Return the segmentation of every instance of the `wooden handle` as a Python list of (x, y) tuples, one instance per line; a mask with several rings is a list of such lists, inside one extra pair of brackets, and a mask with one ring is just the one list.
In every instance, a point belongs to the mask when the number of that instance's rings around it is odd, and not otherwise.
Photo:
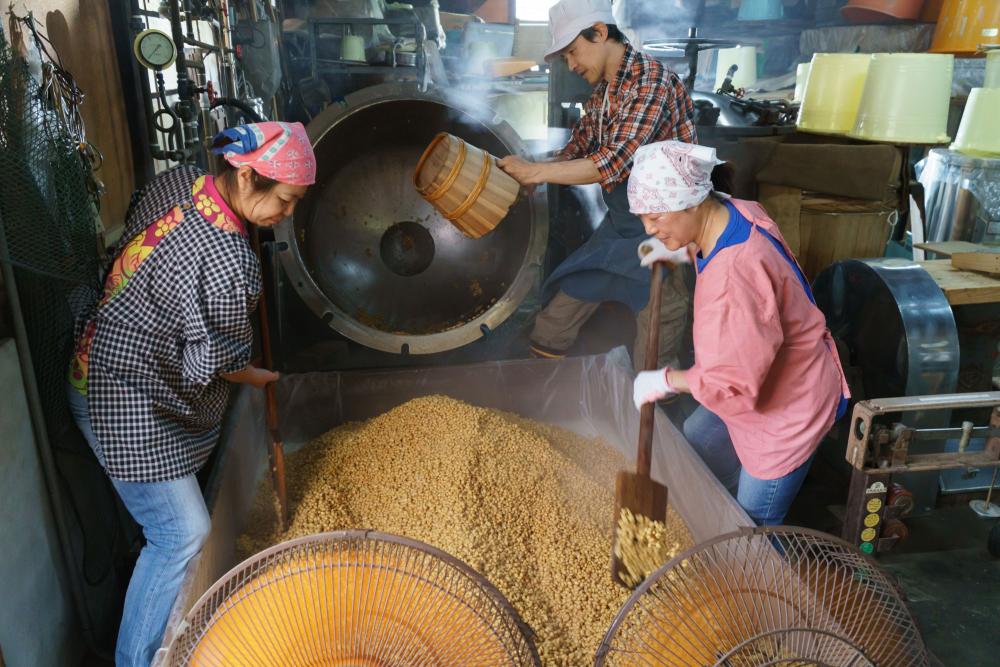
[[(268, 383), (265, 388), (266, 406), (266, 421), (270, 436), (269, 451), (269, 460), (273, 487), (279, 504), (279, 530), (284, 531), (287, 519), (287, 503), (283, 443), (280, 433), (274, 383)], [(261, 339), (261, 344), (264, 366), (268, 370), (273, 370), (273, 358), (269, 328), (268, 310), (265, 291), (262, 289), (258, 302), (257, 310)], [(251, 240), (253, 248), (263, 268), (263, 261), (258, 230), (254, 228), (251, 232)]]
[[(663, 262), (655, 262), (652, 267), (652, 274), (649, 299), (649, 320), (646, 345), (644, 370), (657, 370), (659, 351), (660, 306), (663, 275)], [(651, 454), (655, 409), (655, 403), (651, 402), (643, 405), (640, 411), (640, 421), (637, 460), (637, 474), (649, 478), (651, 467)]]

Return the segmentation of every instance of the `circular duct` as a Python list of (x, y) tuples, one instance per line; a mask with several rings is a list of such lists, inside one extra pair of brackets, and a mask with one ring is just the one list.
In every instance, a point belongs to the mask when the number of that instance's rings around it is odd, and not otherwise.
[(878, 259), (874, 260), (848, 260), (836, 263), (822, 272), (813, 285), (817, 305), (823, 312), (834, 338), (846, 344), (850, 357), (846, 364), (859, 368), (864, 382), (863, 397), (868, 398), (948, 393), (955, 392), (959, 369), (959, 345), (957, 328), (951, 307), (941, 290), (927, 272), (916, 263), (900, 259)]
[(447, 131), (495, 155), (527, 154), (515, 132), (486, 109), (405, 84), (385, 84), (358, 91), (316, 117), (307, 128), (317, 157), (317, 180), (291, 217), (276, 228), (280, 256), (294, 288), (313, 312), (339, 333), (366, 346), (387, 352), (421, 354), (451, 350), (476, 340), (506, 320), (538, 281), (547, 237), (547, 216), (541, 192), (523, 196), (513, 205), (507, 218), (491, 233), (479, 239), (467, 238), (419, 196), (411, 178), (419, 157), (438, 132)]

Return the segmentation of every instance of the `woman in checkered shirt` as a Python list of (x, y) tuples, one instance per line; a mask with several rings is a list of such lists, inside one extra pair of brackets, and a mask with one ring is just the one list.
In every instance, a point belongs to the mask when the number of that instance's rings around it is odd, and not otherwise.
[(200, 550), (210, 528), (209, 515), (195, 476), (216, 444), (232, 382), (261, 387), (278, 379), (276, 373), (251, 365), (252, 330), (249, 318), (262, 289), (259, 262), (247, 239), (247, 223), (271, 227), (290, 215), (315, 178), (315, 157), (302, 125), (270, 122), (230, 128), (216, 138), (214, 151), (224, 158), (219, 175), (212, 177), (191, 166), (180, 166), (161, 174), (133, 196), (122, 237), (101, 295), (82, 321), (70, 369), (68, 393), (73, 416), (129, 512), (141, 527), (146, 540), (129, 584), (116, 649), (116, 666), (148, 667), (160, 642), (186, 566)]

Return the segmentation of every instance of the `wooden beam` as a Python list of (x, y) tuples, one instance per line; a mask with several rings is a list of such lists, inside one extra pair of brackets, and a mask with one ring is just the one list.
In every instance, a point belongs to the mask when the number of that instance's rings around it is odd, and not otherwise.
[(945, 242), (931, 242), (917, 243), (913, 244), (915, 248), (922, 249), (943, 256), (951, 256), (956, 253), (992, 252), (996, 249), (979, 244), (963, 241), (947, 241)]
[(941, 289), (951, 305), (961, 305), (991, 303), (1000, 303), (1000, 278), (985, 274), (962, 270), (953, 266), (950, 260), (928, 260), (919, 263), (928, 273)]
[(1000, 274), (1000, 253), (996, 252), (963, 252), (953, 254), (951, 258), (952, 266), (962, 269), (988, 273), (993, 274)]

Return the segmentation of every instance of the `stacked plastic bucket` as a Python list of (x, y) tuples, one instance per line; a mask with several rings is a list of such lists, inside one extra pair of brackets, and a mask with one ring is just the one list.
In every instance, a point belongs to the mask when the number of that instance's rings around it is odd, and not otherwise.
[(984, 87), (972, 89), (966, 105), (957, 135), (950, 149), (966, 154), (981, 157), (1000, 157), (1000, 50), (994, 50), (987, 54), (986, 73)]
[(953, 56), (930, 54), (816, 54), (813, 58), (806, 81), (798, 122), (798, 128), (811, 132), (847, 135), (859, 139), (905, 144), (938, 144), (948, 142), (947, 123), (951, 91)]

